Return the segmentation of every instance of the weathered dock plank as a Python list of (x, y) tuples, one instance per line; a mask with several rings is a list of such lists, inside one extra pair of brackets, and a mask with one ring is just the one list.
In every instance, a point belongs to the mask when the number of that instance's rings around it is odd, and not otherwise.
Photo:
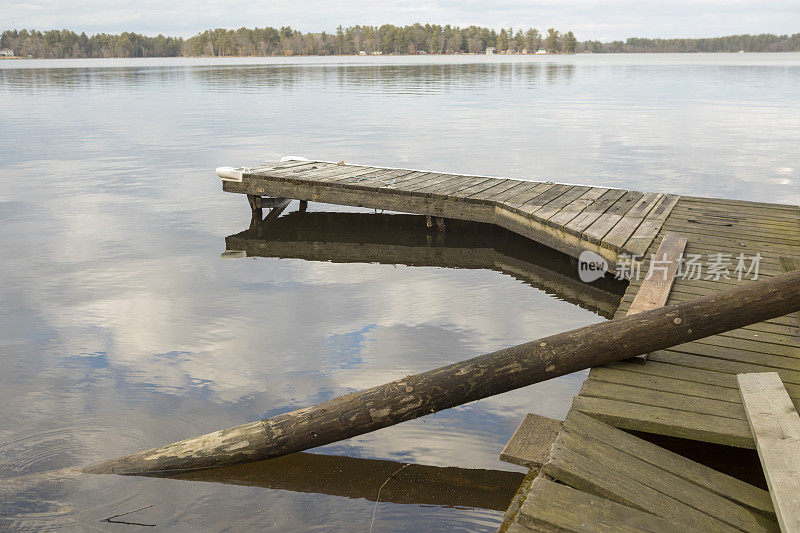
[(637, 533), (641, 532), (662, 533), (670, 532), (681, 533), (686, 532), (686, 525), (675, 522), (620, 504), (616, 502), (580, 491), (559, 483), (540, 477), (533, 481), (528, 495), (519, 512), (516, 523), (532, 531), (607, 532), (616, 532)]
[(772, 499), (779, 523), (783, 532), (800, 531), (800, 418), (777, 373), (756, 373), (737, 375), (742, 398)]
[(500, 459), (507, 462), (530, 468), (536, 466), (540, 466), (546, 461), (550, 451), (550, 445), (555, 439), (562, 426), (561, 421), (534, 414), (527, 414), (500, 454)]
[(577, 531), (596, 530), (600, 531), (633, 530), (665, 531), (682, 530), (713, 531), (778, 531), (778, 525), (770, 496), (766, 491), (690, 460), (579, 412), (572, 408), (551, 447), (551, 452), (539, 470), (530, 471), (536, 477), (518, 498), (519, 513), (507, 512), (505, 526), (518, 524), (530, 527), (544, 525), (560, 530)]

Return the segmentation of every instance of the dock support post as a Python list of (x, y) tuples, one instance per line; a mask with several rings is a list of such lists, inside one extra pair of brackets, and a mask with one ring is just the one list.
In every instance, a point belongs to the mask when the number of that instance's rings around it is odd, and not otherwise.
[(299, 203), (299, 207), (298, 211), (302, 213), (307, 212), (308, 202), (307, 200), (300, 200)]
[(253, 217), (254, 218), (258, 217), (260, 221), (263, 215), (261, 199), (262, 200), (261, 196), (255, 195), (247, 194), (247, 198), (252, 211)]
[(445, 218), (441, 217), (435, 217), (430, 215), (426, 215), (426, 227), (431, 228), (436, 227), (439, 232), (445, 232), (447, 228), (447, 223)]

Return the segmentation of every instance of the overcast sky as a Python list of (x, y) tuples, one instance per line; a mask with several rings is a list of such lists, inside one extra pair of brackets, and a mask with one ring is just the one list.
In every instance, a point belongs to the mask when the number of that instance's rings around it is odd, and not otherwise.
[(288, 25), (304, 31), (333, 31), (339, 25), (391, 23), (401, 25), (417, 22), (443, 24), (545, 29), (552, 26), (563, 31), (573, 30), (579, 39), (615, 40), (633, 36), (662, 37), (696, 37), (746, 33), (800, 33), (800, 0), (707, 0), (703, 1), (583, 0), (504, 0), (495, 2), (483, 0), (399, 0), (385, 1), (341, 0), (326, 2), (315, 0), (274, 1), (232, 0), (170, 0), (48, 0), (34, 1), (0, 0), (0, 29), (34, 28), (39, 29), (65, 28), (89, 33), (130, 31), (148, 34), (162, 33), (187, 37), (205, 29), (219, 27), (227, 28)]

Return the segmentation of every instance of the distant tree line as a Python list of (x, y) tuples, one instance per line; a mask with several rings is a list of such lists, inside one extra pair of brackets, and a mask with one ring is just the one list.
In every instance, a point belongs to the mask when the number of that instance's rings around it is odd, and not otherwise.
[(16, 56), (42, 58), (92, 58), (115, 57), (167, 57), (181, 55), (181, 47), (185, 41), (181, 38), (167, 37), (161, 35), (150, 37), (128, 32), (116, 35), (100, 34), (88, 36), (84, 33), (79, 34), (66, 30), (36, 31), (38, 30), (8, 30), (0, 34), (0, 48), (10, 48)]
[(600, 53), (669, 53), (732, 52), (800, 52), (800, 32), (790, 35), (759, 34), (755, 35), (735, 35), (712, 38), (686, 39), (665, 39), (629, 38), (625, 41), (615, 41), (608, 43), (604, 43), (597, 41), (585, 41), (578, 44), (577, 52), (586, 51)]
[(571, 31), (563, 33), (551, 27), (544, 35), (534, 28), (497, 30), (475, 26), (463, 28), (446, 25), (416, 24), (402, 27), (387, 24), (380, 26), (362, 26), (340, 27), (333, 33), (304, 33), (290, 27), (240, 28), (236, 30), (216, 29), (206, 31), (187, 39), (162, 36), (150, 37), (127, 32), (118, 35), (100, 34), (89, 36), (66, 30), (8, 30), (0, 34), (0, 48), (11, 48), (17, 56), (41, 58), (156, 57), (187, 56), (254, 56), (299, 55), (406, 54), (484, 53), (490, 46), (498, 53), (534, 52), (543, 49), (551, 53), (593, 52), (597, 53), (624, 52), (771, 52), (800, 51), (800, 33), (789, 36), (768, 34), (731, 36), (701, 39), (657, 39), (635, 38), (607, 43), (596, 41), (579, 42)]

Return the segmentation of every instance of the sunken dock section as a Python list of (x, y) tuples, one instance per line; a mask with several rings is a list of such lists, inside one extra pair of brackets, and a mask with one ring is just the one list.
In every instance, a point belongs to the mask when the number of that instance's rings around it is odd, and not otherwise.
[[(800, 312), (791, 314), (620, 362), (591, 369), (564, 422), (528, 414), (501, 454), (501, 460), (531, 468), (506, 513), (501, 531), (788, 531), (800, 528), (797, 444), (800, 440), (800, 418), (791, 410), (800, 408)], [(291, 199), (301, 200), (301, 211), (309, 201), (427, 215), (431, 225), (444, 229), (455, 220), (492, 224), (575, 257), (588, 250), (603, 256), (611, 270), (630, 280), (618, 305), (603, 293), (570, 298), (615, 318), (695, 299), (800, 268), (800, 209), (796, 206), (693, 197), (596, 187), (309, 161), (290, 161), (249, 168), (218, 168), (225, 191), (247, 194), (255, 214), (271, 207), (272, 224)], [(454, 239), (438, 252), (423, 249), (431, 243), (384, 242), (366, 237), (361, 252), (353, 251), (343, 230), (333, 241), (295, 235), (266, 243), (251, 240), (249, 233), (228, 237), (228, 251), (249, 255), (338, 258), (360, 252), (367, 261), (393, 261), (415, 247), (419, 264), (459, 264), (469, 268), (505, 269), (509, 258), (487, 244), (485, 254), (457, 252), (470, 244)], [(556, 284), (575, 296), (581, 284), (543, 271), (526, 258), (512, 257), (517, 270), (539, 285)], [(642, 256), (641, 263), (630, 262), (631, 256)]]
[(621, 254), (642, 254), (647, 250), (678, 200), (678, 196), (658, 193), (645, 193), (627, 190), (511, 179), (461, 175), (314, 161), (290, 161), (249, 168), (217, 168), (225, 191), (250, 195), (252, 208), (272, 207), (287, 199), (371, 208), (424, 215), (445, 219), (458, 219), (494, 224), (576, 257), (586, 249), (603, 256), (613, 267)]

